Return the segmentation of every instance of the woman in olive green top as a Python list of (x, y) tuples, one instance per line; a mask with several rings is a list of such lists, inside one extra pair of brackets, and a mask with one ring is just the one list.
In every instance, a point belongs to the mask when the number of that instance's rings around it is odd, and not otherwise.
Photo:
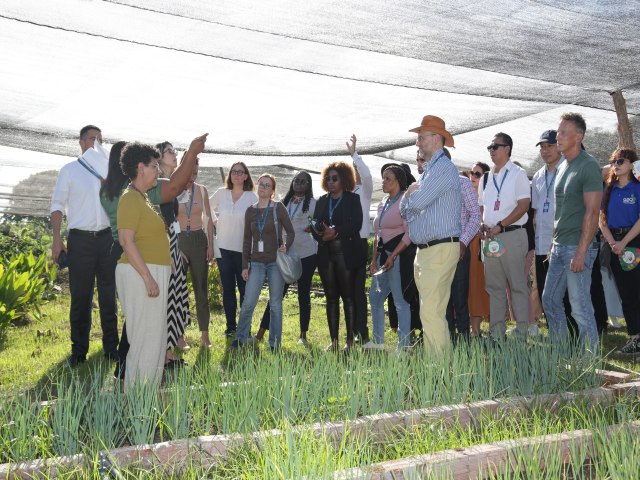
[(171, 260), (165, 224), (161, 216), (150, 204), (146, 192), (156, 185), (159, 171), (158, 162), (159, 152), (150, 145), (134, 143), (127, 145), (122, 153), (121, 162), (123, 171), (132, 181), (120, 198), (117, 215), (119, 240), (124, 252), (116, 269), (116, 286), (126, 321), (127, 336), (130, 344), (125, 379), (125, 389), (129, 389), (135, 382), (151, 382), (159, 384), (162, 377), (167, 339), (166, 316), (169, 277), (171, 273)]

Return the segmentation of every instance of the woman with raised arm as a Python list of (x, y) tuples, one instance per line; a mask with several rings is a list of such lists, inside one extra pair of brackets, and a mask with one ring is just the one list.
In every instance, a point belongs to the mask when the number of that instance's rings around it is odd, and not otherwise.
[(326, 310), (331, 342), (326, 350), (337, 351), (339, 346), (340, 299), (342, 299), (347, 333), (345, 351), (349, 351), (353, 344), (354, 328), (354, 280), (356, 271), (367, 259), (359, 233), (363, 220), (362, 210), (359, 195), (352, 193), (355, 186), (355, 173), (352, 166), (344, 162), (331, 162), (322, 172), (322, 187), (327, 193), (319, 198), (315, 208), (312, 223), (312, 234), (318, 242), (318, 269), (322, 282), (326, 300)]
[[(295, 239), (291, 250), (302, 260), (302, 275), (297, 282), (297, 292), (299, 307), (300, 333), (298, 343), (307, 346), (307, 332), (309, 327), (311, 311), (311, 301), (310, 294), (312, 278), (317, 264), (317, 243), (310, 233), (308, 217), (314, 212), (316, 201), (313, 197), (312, 179), (309, 173), (305, 171), (299, 171), (292, 179), (289, 190), (282, 201), (287, 210), (295, 232)], [(270, 320), (270, 304), (267, 303), (256, 338), (261, 341), (265, 332), (269, 330)], [(286, 284), (283, 291), (283, 298), (288, 290), (290, 284)]]
[[(263, 284), (267, 280), (269, 291), (270, 319), (269, 347), (273, 350), (280, 347), (282, 334), (282, 292), (285, 284), (277, 263), (277, 252), (287, 252), (295, 240), (295, 233), (286, 209), (281, 202), (274, 201), (276, 182), (275, 176), (264, 173), (258, 179), (258, 202), (247, 209), (245, 215), (242, 258), (242, 276), (246, 284), (245, 297), (242, 303), (236, 338), (231, 346), (237, 347), (255, 341), (255, 337), (251, 337), (251, 321)], [(283, 232), (286, 232), (286, 247), (283, 240)]]
[(222, 287), (223, 304), (226, 320), (225, 336), (233, 337), (236, 332), (237, 301), (236, 287), (240, 295), (240, 305), (242, 305), (245, 294), (245, 281), (242, 276), (242, 251), (245, 214), (247, 208), (258, 202), (258, 197), (254, 192), (254, 185), (249, 171), (244, 162), (236, 162), (231, 167), (225, 182), (225, 187), (219, 188), (210, 198), (210, 205), (214, 224), (216, 228), (216, 242), (220, 255), (217, 259)]
[(609, 245), (612, 253), (610, 265), (621, 299), (629, 337), (627, 342), (617, 353), (636, 354), (640, 352), (640, 267), (638, 267), (640, 252), (640, 181), (632, 174), (633, 165), (638, 159), (637, 154), (631, 149), (616, 149), (610, 157), (611, 168), (606, 182), (599, 223), (602, 234)]

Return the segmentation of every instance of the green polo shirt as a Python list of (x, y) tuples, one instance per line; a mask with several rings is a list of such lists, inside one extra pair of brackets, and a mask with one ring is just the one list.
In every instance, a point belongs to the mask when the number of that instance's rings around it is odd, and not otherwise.
[(555, 184), (555, 194), (554, 243), (567, 246), (577, 246), (581, 236), (583, 219), (586, 211), (583, 195), (586, 192), (601, 192), (603, 187), (602, 177), (600, 167), (596, 159), (583, 150), (577, 157), (570, 161), (564, 161), (558, 168), (558, 172)]

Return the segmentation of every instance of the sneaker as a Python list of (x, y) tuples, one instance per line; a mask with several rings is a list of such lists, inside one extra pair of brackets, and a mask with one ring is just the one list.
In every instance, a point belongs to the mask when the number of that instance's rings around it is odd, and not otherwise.
[(608, 319), (609, 324), (612, 328), (617, 329), (622, 328), (622, 323), (621, 325), (620, 320), (624, 320), (625, 319), (621, 317), (609, 316)]
[(323, 350), (326, 352), (331, 352), (335, 353), (339, 351), (339, 346), (336, 344), (331, 343)]
[(227, 329), (226, 331), (225, 329), (224, 335), (229, 338), (232, 337), (234, 337), (236, 333), (236, 330), (234, 329)]
[(305, 338), (301, 338), (303, 337), (299, 338), (297, 343), (300, 345), (307, 346), (308, 346), (308, 340)]
[(232, 341), (230, 345), (231, 348), (238, 349), (241, 345), (239, 341), (239, 340), (236, 339)]
[(362, 345), (362, 349), (365, 350), (376, 350), (380, 351), (384, 350), (384, 345), (379, 343), (375, 343), (371, 340), (369, 340), (369, 341)]
[(76, 355), (72, 354), (67, 360), (67, 366), (71, 368), (72, 368), (76, 367), (79, 363), (83, 363), (86, 362), (86, 356)]
[(534, 323), (529, 325), (529, 336), (534, 337), (538, 336), (540, 332), (539, 331), (538, 325)]
[(635, 354), (640, 353), (640, 337), (631, 337), (628, 341), (621, 349), (619, 349), (617, 353), (622, 354)]

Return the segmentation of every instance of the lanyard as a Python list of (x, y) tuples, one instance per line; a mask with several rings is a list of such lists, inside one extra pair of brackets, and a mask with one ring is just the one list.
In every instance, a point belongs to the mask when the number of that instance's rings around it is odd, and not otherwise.
[(290, 219), (293, 219), (304, 200), (301, 201), (297, 203), (295, 208), (292, 213), (291, 210), (291, 206), (293, 202), (291, 199), (287, 208), (289, 215)]
[(341, 194), (340, 198), (339, 198), (336, 203), (334, 207), (333, 202), (333, 198), (331, 194), (329, 194), (329, 222), (332, 223), (333, 214), (336, 208), (338, 207), (342, 200), (343, 196), (343, 194)]
[(403, 191), (399, 191), (394, 197), (392, 200), (390, 197), (387, 197), (386, 201), (383, 207), (379, 217), (379, 226), (381, 229), (381, 226), (382, 220), (386, 212), (398, 199), (402, 192)]
[(103, 183), (105, 180), (92, 166), (85, 162), (83, 158), (78, 158), (78, 162), (90, 173), (98, 179)]
[(553, 187), (556, 176), (558, 170), (557, 167), (556, 168), (549, 184), (547, 182), (547, 169), (545, 169), (545, 179), (546, 197), (547, 202), (548, 200), (551, 187)]
[(191, 196), (190, 194), (189, 202), (185, 203), (185, 210), (187, 217), (187, 218), (186, 234), (188, 238), (190, 235), (190, 219), (191, 211), (194, 201), (195, 182), (191, 188)]
[(494, 185), (497, 191), (497, 197), (499, 200), (501, 190), (507, 176), (509, 172), (509, 170), (506, 170), (503, 177), (499, 188), (495, 178), (495, 173), (492, 177)]
[[(258, 211), (256, 214), (256, 219), (260, 236), (260, 239), (262, 239), (262, 234), (265, 227), (268, 216), (268, 215), (271, 202), (270, 199), (263, 215), (261, 219)], [(258, 204), (256, 204), (256, 209), (258, 209)]]

